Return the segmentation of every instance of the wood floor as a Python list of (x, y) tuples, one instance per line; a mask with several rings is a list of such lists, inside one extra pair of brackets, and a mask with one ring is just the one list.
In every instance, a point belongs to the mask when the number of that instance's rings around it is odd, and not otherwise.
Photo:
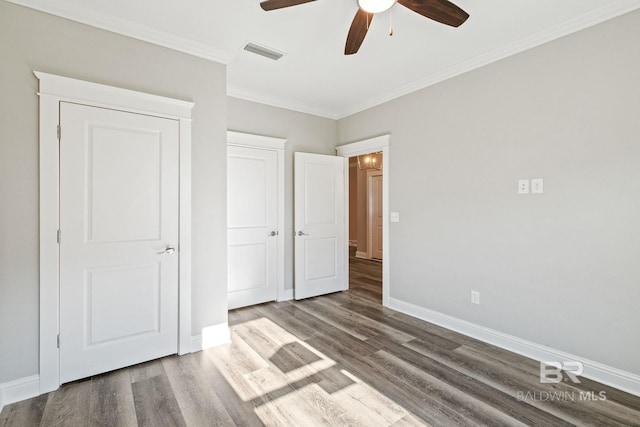
[(351, 290), (297, 302), (271, 303), (229, 312), (232, 344), (180, 357), (172, 356), (65, 385), (57, 391), (5, 407), (0, 416), (0, 426), (365, 426), (537, 425), (542, 426), (586, 425), (640, 425), (640, 398), (582, 379), (582, 383), (540, 384), (538, 363), (381, 306), (380, 263), (351, 259)]

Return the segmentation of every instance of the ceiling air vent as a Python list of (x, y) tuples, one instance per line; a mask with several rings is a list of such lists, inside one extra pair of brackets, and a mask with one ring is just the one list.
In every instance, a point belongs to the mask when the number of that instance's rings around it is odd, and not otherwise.
[(243, 49), (247, 51), (255, 54), (260, 55), (273, 60), (277, 60), (281, 58), (284, 54), (280, 52), (274, 50), (254, 43), (248, 43)]

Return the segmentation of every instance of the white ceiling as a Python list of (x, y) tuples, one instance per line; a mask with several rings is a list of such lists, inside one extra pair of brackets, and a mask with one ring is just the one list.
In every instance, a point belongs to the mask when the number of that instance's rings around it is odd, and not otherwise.
[[(259, 6), (259, 0), (8, 0), (47, 12), (228, 64), (228, 95), (334, 118), (340, 118), (502, 58), (639, 8), (640, 0), (457, 0), (453, 1), (471, 15), (468, 21), (459, 28), (451, 28), (427, 19), (397, 4), (391, 10), (375, 16), (366, 38), (357, 55), (343, 56), (346, 36), (357, 9), (357, 0), (322, 0), (265, 13)], [(243, 46), (250, 41), (286, 53), (278, 62), (243, 51)], [(388, 36), (389, 19), (393, 22), (394, 36)]]

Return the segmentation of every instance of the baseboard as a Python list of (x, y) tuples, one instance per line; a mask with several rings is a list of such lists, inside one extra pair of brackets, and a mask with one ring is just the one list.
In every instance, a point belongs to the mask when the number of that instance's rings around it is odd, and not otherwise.
[(0, 383), (0, 412), (5, 405), (38, 396), (40, 393), (40, 383), (39, 374), (27, 377), (21, 378), (8, 382)]
[(277, 300), (279, 302), (292, 300), (294, 297), (294, 290), (292, 289), (285, 289), (281, 296), (280, 294)]
[(367, 252), (357, 251), (356, 252), (356, 258), (367, 259), (369, 259)]
[(193, 336), (191, 338), (191, 351), (194, 352), (200, 351), (220, 345), (226, 344), (230, 342), (230, 334), (228, 324), (228, 322), (218, 324), (203, 328), (201, 335)]
[[(40, 395), (40, 380), (39, 375), (33, 375), (0, 384), (0, 411), (6, 405)], [(220, 345), (225, 344), (230, 342), (230, 336), (228, 324), (229, 323), (225, 322), (220, 324), (210, 326), (203, 329), (201, 335), (191, 337), (192, 352), (198, 351)]]
[(588, 359), (510, 335), (457, 318), (393, 298), (389, 298), (389, 308), (435, 324), (510, 351), (538, 361), (575, 361), (583, 363), (584, 369), (582, 376), (640, 397), (640, 376)]

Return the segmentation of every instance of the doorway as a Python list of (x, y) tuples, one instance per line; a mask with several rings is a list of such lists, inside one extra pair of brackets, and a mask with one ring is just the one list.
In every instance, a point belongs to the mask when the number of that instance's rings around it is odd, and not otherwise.
[[(390, 256), (389, 247), (389, 150), (390, 134), (376, 137), (343, 145), (336, 148), (338, 155), (344, 158), (347, 179), (345, 201), (348, 212), (346, 216), (348, 232), (344, 244), (348, 249), (347, 262), (349, 275), (358, 274), (357, 263), (348, 261), (360, 260), (378, 264), (381, 269), (382, 285), (382, 305), (388, 306), (390, 290), (389, 275)], [(349, 159), (373, 153), (380, 153), (377, 159), (382, 165), (381, 171), (371, 173), (370, 176), (381, 176), (379, 181), (374, 181), (375, 185), (380, 185), (381, 200), (379, 211), (381, 215), (381, 237), (382, 261), (371, 261), (372, 255), (367, 255), (369, 246), (361, 245), (359, 240), (354, 239), (352, 219), (356, 214), (350, 205), (350, 193), (355, 184), (349, 184), (349, 178), (353, 171), (354, 162)], [(365, 235), (367, 228), (365, 219)], [(356, 227), (363, 227), (359, 223)], [(356, 270), (352, 269), (352, 263)]]

